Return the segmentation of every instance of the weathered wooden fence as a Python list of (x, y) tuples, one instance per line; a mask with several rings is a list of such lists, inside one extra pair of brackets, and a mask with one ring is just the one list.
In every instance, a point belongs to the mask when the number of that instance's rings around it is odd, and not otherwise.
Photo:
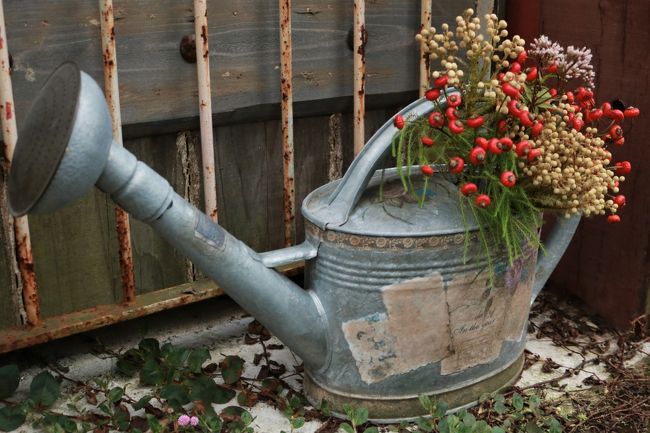
[[(493, 10), (494, 1), (449, 0), (432, 2), (363, 0), (318, 2), (281, 0), (277, 2), (194, 0), (89, 0), (4, 1), (6, 39), (0, 42), (12, 54), (13, 116), (19, 125), (36, 93), (52, 70), (64, 60), (73, 61), (106, 87), (107, 98), (113, 107), (114, 136), (138, 157), (166, 177), (178, 192), (201, 208), (205, 209), (233, 234), (260, 252), (300, 241), (303, 223), (298, 209), (304, 196), (314, 188), (340, 175), (362, 144), (398, 107), (417, 97), (422, 68), (414, 36), (423, 20), (450, 21), (467, 6)], [(3, 199), (0, 262), (0, 348), (1, 352), (218, 295), (218, 287), (202, 279), (193, 266), (140, 222), (127, 219), (102, 192), (94, 191), (72, 206), (54, 214), (29, 217), (37, 290), (34, 300), (24, 297), (25, 280), (16, 273), (14, 233)], [(38, 313), (27, 322), (26, 307), (35, 302)], [(2, 95), (2, 113), (8, 113), (7, 97)], [(187, 63), (193, 51), (198, 64)]]

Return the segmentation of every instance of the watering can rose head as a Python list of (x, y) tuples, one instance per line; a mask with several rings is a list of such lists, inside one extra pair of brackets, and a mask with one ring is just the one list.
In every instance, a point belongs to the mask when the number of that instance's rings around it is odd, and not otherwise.
[[(460, 186), (461, 206), (485, 227), (494, 239), (502, 239), (512, 260), (521, 252), (521, 245), (538, 237), (537, 231), (526, 228), (541, 225), (541, 210), (556, 211), (568, 217), (573, 214), (606, 215), (609, 223), (620, 222), (617, 212), (627, 201), (619, 191), (620, 184), (632, 170), (631, 162), (619, 160), (612, 155), (612, 148), (622, 146), (625, 140), (622, 126), (639, 115), (639, 109), (617, 102), (597, 104), (593, 93), (594, 75), (589, 48), (563, 47), (542, 34), (526, 48), (524, 39), (516, 35), (508, 39), (507, 23), (493, 14), (485, 15), (483, 22), (470, 8), (456, 18), (455, 32), (446, 22), (439, 28), (424, 28), (416, 37), (432, 64), (439, 62), (439, 68), (433, 66), (425, 96), (431, 103), (430, 110), (424, 115), (404, 119), (401, 115), (394, 123), (398, 130), (393, 142), (393, 151), (398, 167), (419, 165), (425, 178), (446, 172), (455, 176), (453, 180)], [(408, 191), (412, 183), (405, 180), (403, 184)], [(441, 165), (447, 170), (432, 170)]]

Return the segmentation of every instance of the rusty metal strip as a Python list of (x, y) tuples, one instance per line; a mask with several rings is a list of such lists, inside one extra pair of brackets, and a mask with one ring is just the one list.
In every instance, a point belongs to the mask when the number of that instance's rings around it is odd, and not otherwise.
[[(114, 23), (113, 4), (112, 0), (99, 0), (101, 15), (101, 33), (104, 69), (104, 81), (105, 93), (112, 121), (113, 140), (119, 145), (123, 146), (121, 124), (120, 102)], [(119, 246), (119, 257), (123, 294), (123, 302), (128, 305), (134, 304), (136, 293), (129, 217), (126, 211), (116, 206), (115, 210), (117, 231)]]
[[(27, 217), (20, 217), (13, 220), (16, 248), (16, 258), (22, 284), (23, 303), (26, 313), (27, 323), (34, 326), (40, 323), (40, 308), (38, 296), (38, 286), (34, 269), (31, 241)], [(4, 146), (5, 169), (7, 174), (10, 167), (17, 139), (17, 129), (15, 115), (8, 46), (6, 36), (3, 2), (0, 1), (0, 95), (2, 106), (2, 123)]]
[[(423, 97), (429, 85), (429, 66), (430, 62), (428, 53), (425, 53), (422, 46), (420, 46), (420, 77), (419, 96)], [(420, 30), (431, 27), (432, 9), (432, 0), (421, 0), (421, 23)]]
[(207, 14), (207, 0), (194, 0), (194, 16), (198, 83), (202, 162), (205, 208), (206, 214), (214, 221), (218, 220), (217, 207), (217, 197), (212, 120), (211, 91), (209, 57), (208, 29)]
[[(4, 353), (106, 326), (177, 307), (193, 303), (221, 295), (222, 291), (215, 283), (209, 280), (202, 280), (150, 292), (136, 296), (135, 303), (131, 305), (116, 304), (96, 306), (83, 310), (45, 319), (35, 327), (16, 327), (0, 330), (0, 353)], [(304, 266), (304, 261), (279, 268), (278, 270), (290, 275), (300, 271)]]
[(295, 191), (294, 168), (293, 102), (292, 87), (292, 49), (291, 26), (291, 0), (279, 0), (280, 18), (280, 40), (281, 62), (281, 105), (282, 113), (281, 121), (283, 153), (283, 168), (284, 228), (284, 236), (285, 246), (291, 246), (295, 238)]
[(365, 142), (365, 84), (366, 78), (365, 67), (365, 49), (367, 41), (367, 32), (365, 26), (365, 0), (354, 0), (354, 23), (353, 34), (354, 66), (354, 152), (355, 156), (360, 152)]

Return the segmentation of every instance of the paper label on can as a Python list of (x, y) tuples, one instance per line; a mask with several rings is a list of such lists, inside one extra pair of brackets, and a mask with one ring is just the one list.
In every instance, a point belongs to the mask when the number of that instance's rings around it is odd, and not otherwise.
[(363, 381), (369, 384), (376, 383), (395, 375), (402, 374), (439, 361), (441, 375), (457, 373), (466, 369), (493, 361), (499, 356), (504, 341), (520, 341), (528, 314), (534, 276), (536, 251), (508, 267), (503, 266), (495, 280), (495, 284), (489, 284), (487, 269), (479, 269), (457, 274), (451, 279), (446, 280), (437, 272), (426, 277), (412, 279), (382, 288), (382, 296), (386, 311), (342, 323), (342, 329)]

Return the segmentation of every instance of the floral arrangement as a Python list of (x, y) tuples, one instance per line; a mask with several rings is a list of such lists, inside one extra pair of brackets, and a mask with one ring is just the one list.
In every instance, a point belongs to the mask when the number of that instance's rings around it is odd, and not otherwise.
[(526, 245), (540, 245), (538, 235), (542, 211), (551, 210), (563, 214), (606, 215), (609, 223), (619, 223), (617, 212), (626, 202), (625, 196), (619, 193), (620, 184), (631, 171), (630, 161), (615, 161), (610, 150), (614, 146), (622, 146), (625, 141), (621, 122), (639, 115), (639, 109), (615, 103), (596, 104), (593, 91), (595, 77), (589, 48), (563, 47), (541, 35), (525, 50), (525, 41), (516, 35), (508, 39), (507, 23), (493, 14), (484, 16), (485, 30), (481, 31), (481, 20), (469, 9), (456, 19), (455, 33), (444, 23), (439, 30), (425, 27), (416, 37), (432, 62), (438, 61), (441, 67), (432, 71), (426, 98), (434, 102), (435, 109), (426, 117), (404, 119), (400, 114), (394, 118), (394, 125), (400, 130), (393, 140), (393, 151), (405, 190), (424, 200), (426, 188), (416, 191), (410, 178), (412, 166), (419, 166), (425, 181), (439, 171), (454, 175), (460, 190), (463, 216), (469, 209), (479, 224), (481, 237), (489, 256), (491, 242), (504, 244), (511, 263), (521, 254)]

